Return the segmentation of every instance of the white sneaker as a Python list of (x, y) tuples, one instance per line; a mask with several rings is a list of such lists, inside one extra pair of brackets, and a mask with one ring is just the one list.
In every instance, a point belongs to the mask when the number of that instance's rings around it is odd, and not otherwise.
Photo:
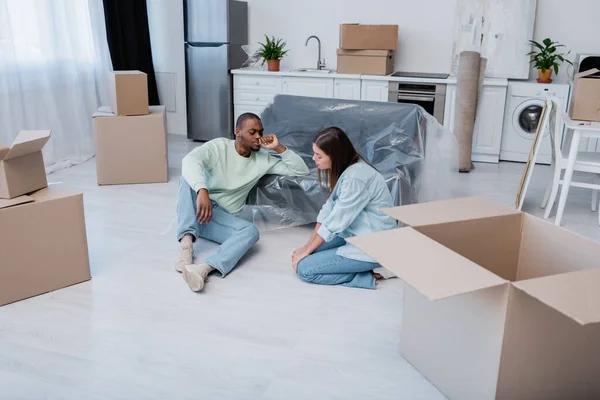
[(189, 235), (185, 235), (181, 240), (178, 260), (177, 260), (175, 264), (175, 268), (178, 272), (182, 272), (182, 270), (185, 265), (189, 265), (193, 263), (193, 243), (192, 239)]
[(182, 270), (182, 274), (183, 278), (186, 282), (192, 291), (197, 292), (201, 291), (203, 288), (208, 275), (214, 268), (207, 264), (204, 263), (200, 264), (195, 264), (185, 265)]

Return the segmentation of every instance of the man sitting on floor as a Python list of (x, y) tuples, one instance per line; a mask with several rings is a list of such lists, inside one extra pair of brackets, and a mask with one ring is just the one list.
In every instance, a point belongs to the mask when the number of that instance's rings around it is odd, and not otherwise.
[[(242, 211), (248, 194), (263, 175), (270, 174), (293, 176), (305, 176), (310, 171), (300, 156), (280, 144), (275, 134), (264, 136), (262, 122), (256, 114), (246, 113), (239, 116), (236, 123), (235, 140), (220, 138), (212, 140), (193, 150), (185, 156), (182, 162), (182, 175), (180, 179), (177, 206), (178, 224), (178, 239), (180, 243), (180, 253), (176, 268), (193, 291), (201, 291), (209, 273), (217, 269), (223, 277), (231, 271), (242, 257), (259, 240), (259, 232), (255, 225), (236, 216)], [(193, 243), (199, 237), (221, 244), (216, 252), (199, 264), (193, 264)], [(259, 151), (262, 147), (279, 153), (280, 157), (275, 157), (267, 152)]]

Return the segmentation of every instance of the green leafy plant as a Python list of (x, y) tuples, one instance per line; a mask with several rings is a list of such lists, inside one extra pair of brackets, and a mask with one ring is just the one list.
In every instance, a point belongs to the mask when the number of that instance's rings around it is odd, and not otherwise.
[(262, 58), (262, 65), (264, 65), (265, 60), (278, 60), (282, 59), (285, 54), (289, 51), (285, 49), (286, 42), (281, 39), (276, 39), (273, 37), (270, 38), (265, 34), (266, 43), (258, 42), (263, 47), (257, 51), (255, 55)]
[(531, 63), (544, 74), (548, 69), (553, 70), (558, 75), (560, 63), (565, 62), (573, 66), (572, 62), (564, 58), (566, 55), (570, 54), (570, 51), (566, 53), (558, 53), (556, 49), (566, 46), (553, 41), (549, 38), (545, 38), (541, 43), (531, 40), (529, 42), (538, 49), (527, 54), (531, 59)]

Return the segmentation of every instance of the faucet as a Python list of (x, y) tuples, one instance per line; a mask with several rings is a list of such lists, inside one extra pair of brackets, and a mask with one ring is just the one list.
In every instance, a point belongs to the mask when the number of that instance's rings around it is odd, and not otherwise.
[(312, 35), (308, 37), (305, 43), (305, 46), (307, 46), (311, 38), (312, 39), (313, 38), (317, 40), (318, 44), (318, 55), (317, 66), (317, 70), (320, 70), (325, 67), (325, 64), (324, 59), (322, 63), (321, 60), (321, 43), (320, 39), (316, 36), (314, 35)]

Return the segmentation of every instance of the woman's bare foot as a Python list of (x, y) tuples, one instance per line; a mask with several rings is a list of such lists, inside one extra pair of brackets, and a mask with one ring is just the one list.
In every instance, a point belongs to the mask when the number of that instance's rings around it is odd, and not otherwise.
[(376, 281), (378, 281), (384, 279), (382, 275), (379, 274), (372, 271), (371, 272)]

